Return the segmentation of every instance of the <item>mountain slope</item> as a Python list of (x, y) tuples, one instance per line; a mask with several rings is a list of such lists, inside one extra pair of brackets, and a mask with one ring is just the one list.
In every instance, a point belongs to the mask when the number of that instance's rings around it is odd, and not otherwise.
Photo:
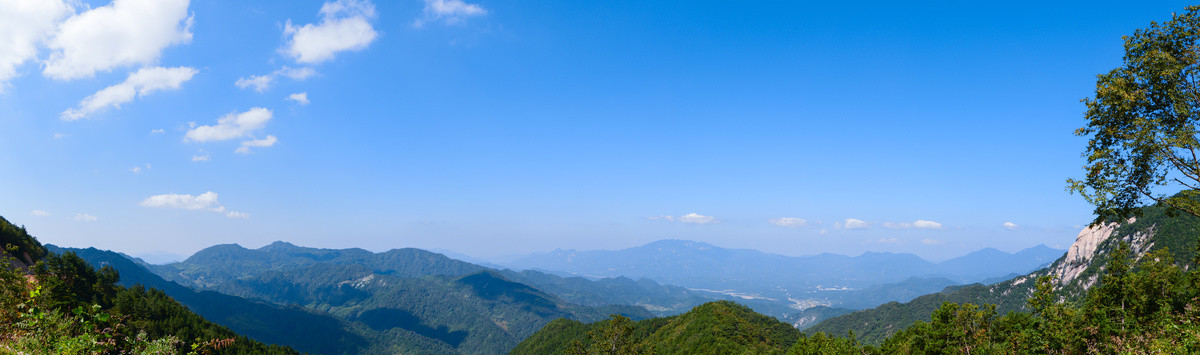
[[(72, 252), (96, 267), (106, 266), (115, 268), (121, 275), (119, 283), (124, 286), (131, 287), (138, 285), (162, 291), (206, 319), (254, 339), (268, 343), (288, 345), (301, 351), (322, 354), (351, 353), (367, 348), (367, 338), (338, 319), (297, 308), (286, 308), (210, 291), (197, 291), (163, 279), (119, 253), (94, 249), (61, 248), (48, 244), (47, 249), (56, 254)], [(292, 324), (281, 328), (279, 324)]]
[(336, 250), (308, 248), (278, 242), (255, 250), (233, 245), (221, 245), (202, 250), (183, 262), (154, 267), (157, 271), (204, 289), (242, 298), (262, 300), (275, 305), (290, 305), (326, 314), (351, 325), (375, 350), (387, 352), (470, 353), (492, 354), (505, 352), (552, 320), (560, 318), (594, 321), (615, 313), (640, 319), (654, 316), (641, 307), (597, 304), (589, 306), (574, 304), (521, 282), (511, 280), (499, 272), (418, 249), (399, 249), (381, 253), (373, 253), (359, 249)]
[(1026, 300), (1033, 293), (1036, 279), (1048, 275), (1056, 278), (1058, 294), (1071, 301), (1082, 297), (1091, 286), (1096, 284), (1102, 268), (1108, 261), (1108, 255), (1122, 242), (1129, 244), (1134, 256), (1140, 256), (1165, 247), (1181, 263), (1190, 262), (1196, 256), (1197, 237), (1200, 233), (1200, 218), (1186, 215), (1168, 216), (1167, 210), (1160, 205), (1142, 208), (1142, 217), (1121, 223), (1111, 223), (1087, 228), (1080, 232), (1068, 252), (1047, 267), (1013, 279), (991, 285), (952, 286), (941, 292), (920, 297), (904, 304), (893, 302), (872, 309), (855, 312), (826, 320), (806, 330), (809, 334), (819, 332), (842, 336), (852, 330), (861, 342), (878, 343), (888, 336), (918, 321), (929, 321), (931, 313), (945, 302), (984, 304), (995, 304), (1001, 314), (1026, 308)]
[(0, 216), (0, 248), (0, 253), (10, 255), (14, 266), (25, 268), (31, 265), (37, 260), (45, 256), (47, 252), (43, 246), (38, 242), (36, 238), (28, 234), (24, 227), (19, 227)]
[(783, 353), (799, 338), (800, 332), (788, 324), (754, 312), (748, 308), (729, 301), (718, 301), (701, 305), (682, 315), (633, 322), (615, 317), (607, 320), (588, 324), (565, 320), (559, 320), (551, 323), (513, 349), (512, 354), (565, 354), (594, 349), (608, 350), (612, 348), (630, 349), (635, 353), (676, 354), (690, 354)]
[(287, 347), (267, 345), (253, 340), (203, 318), (162, 292), (137, 286), (125, 287), (116, 281), (124, 279), (137, 279), (138, 275), (122, 275), (110, 265), (92, 265), (74, 253), (58, 254), (49, 252), (57, 248), (43, 246), (22, 228), (17, 228), (0, 216), (0, 239), (13, 246), (0, 253), (5, 258), (11, 258), (10, 250), (23, 260), (13, 262), (20, 265), (0, 265), (0, 311), (0, 332), (5, 340), (0, 343), (0, 353), (180, 353), (187, 351), (234, 353), (293, 354), (297, 352)]

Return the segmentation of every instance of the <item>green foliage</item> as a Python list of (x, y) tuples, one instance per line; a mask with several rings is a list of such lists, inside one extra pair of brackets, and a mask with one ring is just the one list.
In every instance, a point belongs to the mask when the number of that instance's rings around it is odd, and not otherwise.
[[(1064, 303), (1052, 290), (1053, 281), (1049, 276), (1037, 280), (1037, 290), (1028, 300), (1030, 312), (1012, 312), (997, 318), (994, 305), (978, 306), (971, 304), (945, 303), (931, 315), (932, 322), (918, 322), (887, 339), (879, 350), (885, 353), (954, 354), (1027, 353), (1080, 354), (1103, 353), (1200, 353), (1200, 282), (1200, 270), (1186, 271), (1175, 263), (1168, 249), (1160, 249), (1145, 255), (1135, 264), (1128, 245), (1121, 243), (1110, 256), (1099, 284), (1090, 290), (1082, 301), (1074, 304)], [(832, 342), (823, 338), (819, 342), (802, 338), (792, 351), (799, 353), (819, 353), (827, 349), (836, 353), (871, 352), (876, 350), (867, 347), (847, 350), (853, 344)]]
[(46, 250), (33, 236), (29, 235), (24, 227), (19, 227), (0, 216), (0, 247), (4, 247), (3, 251), (13, 258), (10, 262), (18, 262), (25, 265), (30, 265), (43, 257), (47, 254)]
[(772, 354), (783, 354), (799, 339), (799, 331), (787, 324), (770, 317), (759, 314), (746, 307), (730, 301), (717, 301), (701, 305), (682, 315), (663, 318), (656, 318), (633, 322), (628, 318), (613, 314), (609, 319), (589, 324), (561, 321), (552, 322), (512, 350), (511, 354)]
[[(1164, 23), (1151, 23), (1150, 27), (1135, 31), (1133, 35), (1125, 37), (1123, 66), (1098, 76), (1095, 97), (1086, 100), (1088, 125), (1075, 131), (1076, 135), (1091, 137), (1083, 155), (1088, 159), (1083, 180), (1068, 179), (1069, 190), (1079, 193), (1095, 206), (1096, 223), (1120, 220), (1137, 215), (1145, 201), (1158, 201), (1193, 215), (1200, 215), (1200, 190), (1200, 164), (1196, 151), (1200, 146), (1196, 136), (1200, 115), (1195, 103), (1200, 90), (1196, 85), (1200, 68), (1200, 7), (1193, 6)], [(1184, 193), (1169, 197), (1155, 192), (1161, 186), (1187, 189)]]
[(80, 354), (136, 353), (140, 354), (217, 353), (289, 354), (295, 352), (285, 347), (269, 346), (253, 341), (206, 321), (161, 292), (138, 287), (128, 288), (117, 285), (118, 273), (112, 268), (95, 269), (73, 253), (46, 256), (31, 268), (32, 276), (4, 260), (0, 269), (0, 305), (5, 306), (0, 313), (0, 352)]

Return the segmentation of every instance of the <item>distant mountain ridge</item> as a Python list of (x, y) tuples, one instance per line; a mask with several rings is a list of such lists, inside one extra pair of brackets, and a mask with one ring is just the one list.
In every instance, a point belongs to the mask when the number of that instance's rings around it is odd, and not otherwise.
[(746, 249), (725, 249), (707, 243), (683, 240), (661, 240), (641, 246), (618, 250), (598, 250), (594, 251), (560, 250), (527, 256), (505, 265), (515, 269), (553, 271), (580, 276), (646, 278), (662, 283), (697, 289), (732, 290), (755, 293), (774, 298), (808, 297), (825, 298), (838, 296), (825, 291), (838, 291), (846, 289), (864, 289), (879, 285), (899, 283), (912, 277), (931, 278), (946, 278), (958, 283), (978, 282), (986, 279), (1015, 273), (1023, 274), (1054, 260), (1066, 252), (1041, 245), (1012, 253), (989, 248), (934, 264), (913, 254), (869, 252), (854, 257), (827, 253), (811, 256), (791, 257)]

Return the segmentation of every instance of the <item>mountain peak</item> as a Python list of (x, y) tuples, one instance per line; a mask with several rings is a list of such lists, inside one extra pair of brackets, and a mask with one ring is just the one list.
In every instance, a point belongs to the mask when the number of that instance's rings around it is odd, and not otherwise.
[(293, 244), (287, 242), (281, 241), (275, 241), (275, 242), (257, 249), (261, 251), (269, 251), (291, 249), (295, 249), (300, 247)]

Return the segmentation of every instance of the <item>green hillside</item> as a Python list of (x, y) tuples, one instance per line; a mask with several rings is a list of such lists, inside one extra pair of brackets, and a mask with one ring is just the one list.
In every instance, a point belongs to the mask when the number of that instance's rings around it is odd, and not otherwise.
[(121, 275), (112, 267), (95, 268), (73, 253), (51, 254), (22, 228), (15, 228), (1, 217), (0, 228), (7, 244), (24, 243), (9, 250), (34, 263), (28, 271), (11, 265), (13, 258), (9, 253), (0, 253), (5, 262), (0, 262), (0, 353), (123, 353), (168, 354), (189, 352), (243, 354), (296, 354), (291, 348), (260, 343), (208, 321), (188, 309), (161, 291), (139, 287), (126, 287), (116, 284)]
[(26, 266), (30, 265), (35, 261), (40, 259), (46, 255), (46, 250), (33, 236), (29, 235), (24, 227), (19, 227), (0, 216), (0, 246), (4, 247), (3, 251), (12, 256), (15, 261)]
[[(73, 253), (95, 267), (108, 266), (120, 272), (121, 276), (119, 283), (129, 287), (143, 287), (162, 291), (204, 318), (255, 340), (275, 344), (284, 344), (306, 353), (325, 354), (356, 353), (369, 349), (368, 341), (376, 335), (364, 327), (358, 327), (327, 314), (298, 307), (289, 307), (233, 296), (211, 291), (199, 291), (165, 280), (147, 270), (141, 265), (118, 253), (94, 249), (61, 248), (48, 244), (48, 249), (55, 254)], [(291, 324), (282, 328), (277, 324)]]
[(671, 317), (632, 321), (625, 317), (615, 316), (603, 321), (588, 324), (567, 320), (555, 320), (512, 350), (511, 354), (628, 353), (681, 354), (758, 354), (783, 353), (795, 343), (801, 333), (788, 324), (757, 313), (744, 306), (728, 301), (717, 301), (701, 305), (684, 314)]
[[(1000, 314), (1016, 311), (1028, 311), (1027, 299), (1034, 293), (1037, 278), (1045, 276), (1055, 276), (1059, 281), (1054, 290), (1062, 297), (1071, 302), (1079, 302), (1086, 294), (1088, 288), (1096, 284), (1113, 251), (1123, 242), (1129, 245), (1137, 258), (1159, 250), (1167, 250), (1174, 259), (1184, 263), (1192, 261), (1196, 255), (1197, 238), (1200, 234), (1200, 218), (1188, 215), (1170, 215), (1168, 208), (1157, 205), (1143, 208), (1140, 217), (1131, 222), (1123, 223), (1113, 229), (1111, 235), (1097, 243), (1094, 256), (1086, 260), (1067, 260), (1066, 254), (1046, 268), (1006, 281), (990, 285), (951, 286), (942, 292), (919, 297), (907, 303), (892, 302), (871, 309), (859, 311), (828, 319), (805, 330), (810, 334), (821, 332), (837, 335), (844, 335), (852, 331), (863, 343), (880, 344), (888, 337), (919, 321), (930, 322), (932, 313), (946, 302), (996, 305), (996, 311)], [(1068, 281), (1065, 276), (1074, 274)]]

